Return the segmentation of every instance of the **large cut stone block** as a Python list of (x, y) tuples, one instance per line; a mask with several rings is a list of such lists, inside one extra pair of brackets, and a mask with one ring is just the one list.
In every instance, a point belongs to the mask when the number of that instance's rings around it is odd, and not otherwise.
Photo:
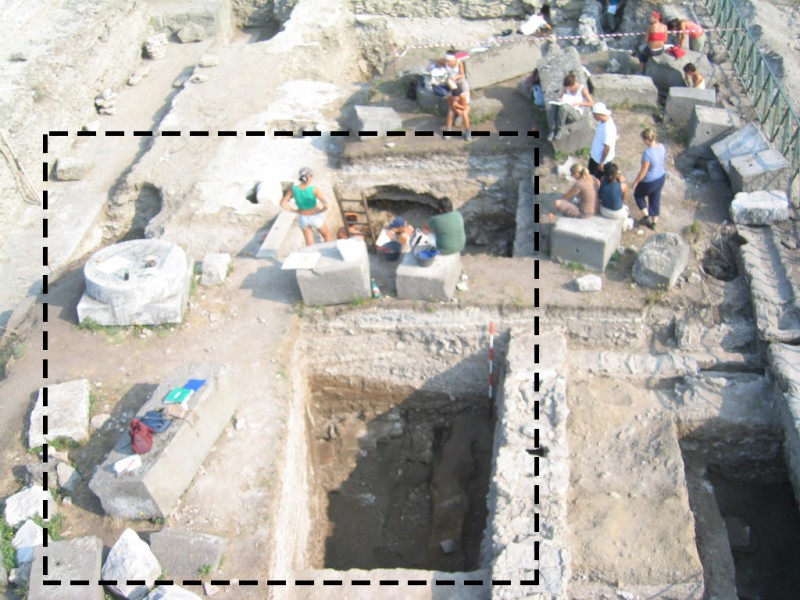
[[(53, 385), (40, 389), (36, 403), (30, 417), (28, 444), (30, 448), (41, 446), (46, 442), (51, 442), (60, 438), (65, 438), (78, 442), (83, 442), (89, 439), (90, 388), (88, 379), (80, 379), (59, 384)], [(43, 433), (43, 417), (47, 415), (47, 434)]]
[(542, 56), (540, 41), (534, 38), (526, 37), (491, 48), (484, 52), (475, 53), (466, 61), (467, 77), (472, 90), (484, 88), (517, 77), (529, 74), (537, 65)]
[(731, 172), (731, 160), (737, 157), (757, 154), (762, 151), (767, 150), (770, 146), (769, 142), (758, 127), (752, 123), (749, 124), (719, 141), (712, 144), (711, 147), (712, 152), (722, 166), (726, 173), (730, 176)]
[(132, 529), (125, 529), (111, 549), (104, 563), (101, 574), (103, 580), (114, 583), (107, 583), (108, 588), (115, 596), (125, 598), (129, 600), (139, 600), (147, 595), (149, 589), (161, 573), (161, 567), (157, 559), (148, 546)]
[(733, 222), (738, 225), (764, 225), (779, 221), (783, 221), (789, 219), (788, 208), (788, 199), (786, 193), (782, 191), (766, 191), (761, 190), (752, 192), (741, 192), (736, 194), (730, 206), (730, 213)]
[(99, 498), (106, 513), (116, 518), (131, 519), (163, 518), (169, 515), (180, 497), (189, 485), (219, 436), (226, 427), (238, 405), (239, 395), (225, 393), (225, 367), (221, 365), (203, 365), (182, 369), (167, 378), (139, 410), (137, 415), (141, 416), (149, 410), (164, 408), (163, 400), (170, 391), (183, 385), (190, 379), (205, 379), (206, 383), (183, 403), (188, 407), (188, 420), (176, 419), (166, 431), (153, 435), (153, 446), (151, 451), (141, 456), (142, 464), (137, 470), (116, 475), (112, 466), (119, 460), (132, 455), (129, 434), (125, 433), (92, 478), (89, 487)]
[[(367, 106), (355, 106), (353, 128), (357, 132), (377, 132), (377, 137), (385, 137), (388, 131), (401, 131), (403, 127), (401, 118), (395, 110), (389, 107)], [(361, 139), (370, 139), (374, 136), (361, 136)]]
[(356, 300), (371, 297), (369, 259), (365, 243), (355, 246), (356, 255), (353, 260), (345, 261), (338, 249), (336, 242), (328, 242), (304, 248), (301, 252), (318, 252), (321, 256), (313, 269), (297, 269), (296, 278), (305, 305), (328, 305), (343, 304)]
[(711, 145), (719, 141), (741, 126), (740, 119), (735, 112), (727, 109), (710, 107), (696, 104), (689, 123), (688, 134), (688, 151), (696, 155), (712, 158)]
[(438, 300), (448, 300), (452, 298), (462, 270), (460, 254), (444, 255), (435, 256), (434, 263), (427, 267), (420, 266), (414, 254), (410, 252), (404, 255), (396, 273), (396, 285), (398, 298), (403, 299)]
[(446, 115), (447, 111), (447, 103), (446, 98), (438, 95), (433, 92), (432, 88), (420, 82), (416, 89), (416, 100), (418, 105), (422, 111), (436, 115)]
[(696, 106), (714, 107), (716, 100), (716, 91), (713, 89), (700, 89), (684, 87), (670, 87), (665, 108), (667, 116), (672, 120), (675, 125), (682, 127), (688, 126), (691, 120)]
[(707, 87), (710, 88), (714, 82), (713, 73), (711, 66), (705, 54), (687, 50), (683, 58), (677, 59), (665, 52), (661, 56), (652, 57), (647, 61), (646, 74), (651, 78), (661, 94), (666, 95), (671, 87), (685, 87), (683, 68), (687, 63), (693, 63), (706, 82)]
[(642, 105), (656, 108), (658, 100), (658, 90), (650, 77), (639, 75), (605, 74), (599, 75), (592, 75), (591, 79), (594, 89), (594, 95), (603, 101), (607, 106), (614, 107), (622, 105)]
[(89, 319), (100, 325), (157, 325), (167, 323), (181, 323), (188, 298), (193, 266), (183, 250), (175, 244), (157, 239), (142, 239), (119, 243), (102, 249), (93, 255), (84, 267), (86, 290), (77, 307), (78, 317), (81, 323)]
[[(557, 44), (551, 44), (538, 66), (542, 90), (546, 102), (560, 100), (564, 77), (571, 72), (575, 74), (577, 81), (582, 84), (586, 85), (586, 75), (582, 65), (580, 56), (575, 48), (569, 47), (562, 50)], [(547, 113), (548, 123), (551, 130), (553, 126), (549, 109)]]
[(46, 502), (47, 508), (46, 513), (50, 519), (57, 512), (58, 507), (49, 490), (45, 490), (41, 485), (33, 485), (22, 490), (7, 498), (5, 502), (4, 517), (7, 523), (13, 527), (20, 525), (28, 519), (38, 516), (42, 517), (45, 512), (44, 507)]
[(551, 244), (551, 258), (564, 263), (577, 262), (590, 269), (603, 272), (613, 253), (618, 249), (622, 231), (622, 221), (609, 219), (597, 216), (584, 219), (562, 217), (556, 223), (552, 231)]
[(256, 254), (256, 258), (272, 258), (276, 256), (279, 249), (289, 232), (295, 221), (297, 214), (289, 211), (281, 210), (272, 225), (260, 248)]
[(633, 268), (633, 276), (638, 285), (654, 289), (670, 289), (675, 283), (687, 265), (689, 254), (689, 247), (678, 234), (666, 232), (653, 235), (645, 243), (642, 247)]
[[(104, 596), (103, 587), (97, 584), (101, 576), (101, 570), (103, 543), (99, 538), (92, 536), (63, 541), (50, 542), (46, 550), (42, 547), (35, 547), (27, 600), (103, 600)], [(88, 586), (66, 585), (71, 580), (81, 580), (90, 582)], [(45, 581), (61, 580), (62, 585), (44, 585)], [(44, 575), (44, 558), (47, 554), (47, 576)]]
[(150, 537), (150, 546), (164, 571), (174, 578), (185, 579), (193, 579), (204, 567), (210, 567), (212, 574), (218, 570), (226, 543), (224, 539), (216, 536), (173, 529), (164, 529), (158, 532), (152, 533)]
[(561, 128), (560, 132), (561, 136), (557, 139), (552, 140), (552, 146), (556, 151), (564, 153), (574, 152), (583, 148), (590, 148), (595, 134), (596, 126), (596, 122), (587, 111), (582, 118)]
[(775, 148), (769, 148), (756, 154), (746, 155), (732, 158), (730, 162), (730, 178), (732, 190), (736, 193), (743, 191), (748, 192), (773, 189), (786, 190), (792, 175), (791, 163)]

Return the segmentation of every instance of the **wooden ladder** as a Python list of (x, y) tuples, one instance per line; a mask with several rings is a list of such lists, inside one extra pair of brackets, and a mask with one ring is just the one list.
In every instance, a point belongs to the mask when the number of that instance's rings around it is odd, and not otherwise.
[[(353, 225), (363, 235), (366, 242), (373, 252), (377, 252), (376, 239), (374, 235), (371, 223), (366, 195), (362, 192), (360, 198), (356, 199), (350, 198), (346, 198), (336, 189), (335, 194), (344, 228), (349, 238), (351, 234), (349, 229)], [(354, 215), (355, 220), (349, 221), (347, 215)]]

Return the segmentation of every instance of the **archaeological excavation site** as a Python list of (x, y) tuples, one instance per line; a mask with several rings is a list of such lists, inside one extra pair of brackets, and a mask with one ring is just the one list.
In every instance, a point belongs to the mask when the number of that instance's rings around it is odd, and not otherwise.
[(800, 253), (800, 7), (789, 0), (697, 0), (668, 3), (580, 0), (0, 0), (0, 508), (0, 598), (41, 600), (342, 599), (792, 600), (800, 592)]

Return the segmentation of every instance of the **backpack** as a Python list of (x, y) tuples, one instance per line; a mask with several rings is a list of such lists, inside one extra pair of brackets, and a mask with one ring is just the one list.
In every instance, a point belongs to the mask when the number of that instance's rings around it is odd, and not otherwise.
[(139, 420), (135, 418), (131, 420), (129, 435), (131, 440), (131, 446), (135, 454), (145, 454), (151, 450), (153, 441), (152, 438), (152, 429)]
[(151, 429), (155, 433), (160, 433), (166, 430), (171, 425), (172, 421), (168, 418), (166, 416), (162, 410), (150, 410), (140, 420), (143, 424)]

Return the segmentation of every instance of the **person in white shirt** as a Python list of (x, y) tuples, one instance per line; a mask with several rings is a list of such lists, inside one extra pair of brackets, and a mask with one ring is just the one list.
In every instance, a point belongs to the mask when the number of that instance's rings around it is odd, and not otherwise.
[(590, 107), (594, 104), (592, 97), (586, 86), (578, 83), (574, 72), (570, 72), (564, 79), (561, 98), (556, 102), (550, 104), (552, 128), (548, 137), (548, 141), (559, 140), (562, 134), (561, 130), (565, 125), (579, 120), (583, 114), (583, 107)]
[(617, 137), (617, 128), (611, 116), (611, 112), (604, 103), (598, 102), (593, 105), (592, 110), (593, 117), (598, 123), (590, 150), (590, 157), (588, 167), (590, 173), (598, 179), (602, 179), (604, 166), (615, 158), (615, 148)]

